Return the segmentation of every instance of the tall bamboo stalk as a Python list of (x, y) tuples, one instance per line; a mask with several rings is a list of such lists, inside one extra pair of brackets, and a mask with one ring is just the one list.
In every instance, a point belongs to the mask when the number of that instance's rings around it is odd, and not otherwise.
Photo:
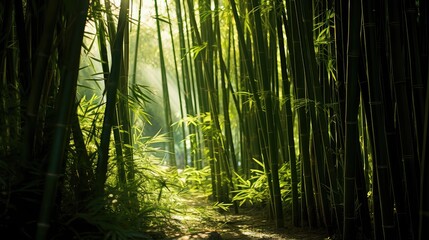
[[(39, 110), (43, 89), (46, 84), (44, 84), (47, 79), (48, 60), (52, 53), (53, 40), (54, 40), (55, 25), (58, 14), (58, 9), (59, 5), (58, 1), (50, 1), (46, 3), (46, 11), (43, 19), (44, 23), (44, 27), (40, 39), (33, 39), (38, 46), (33, 49), (37, 49), (35, 55), (31, 56), (34, 61), (31, 83), (32, 82), (26, 110), (26, 115), (24, 129), (24, 149), (22, 158), (24, 162), (31, 162), (33, 159), (34, 144), (36, 140), (35, 133), (39, 123)], [(41, 6), (35, 6), (36, 9)], [(40, 40), (40, 42), (36, 41)]]
[(170, 101), (167, 76), (165, 63), (164, 56), (162, 40), (161, 29), (159, 17), (160, 17), (158, 10), (158, 4), (156, 0), (155, 1), (155, 10), (157, 19), (156, 23), (157, 25), (157, 31), (159, 51), (160, 57), (161, 75), (162, 83), (164, 110), (165, 126), (165, 130), (169, 137), (169, 141), (167, 151), (169, 152), (168, 161), (171, 166), (176, 166), (175, 152), (174, 143), (174, 139), (172, 126), (173, 122), (172, 121)]
[[(186, 21), (183, 21), (182, 14), (182, 6), (181, 1), (177, 0), (175, 1), (176, 9), (176, 13), (178, 28), (179, 40), (179, 44), (181, 64), (181, 76), (183, 84), (183, 95), (185, 103), (185, 112), (186, 112), (185, 116), (188, 114), (193, 115), (192, 91), (191, 86), (191, 81), (192, 77), (190, 73), (190, 69), (189, 64), (190, 64), (189, 57), (186, 53), (186, 43), (185, 36), (186, 36), (184, 32)], [(188, 160), (190, 160), (189, 165), (192, 166), (196, 162), (195, 155), (196, 154), (192, 154), (192, 150), (197, 148), (195, 146), (195, 141), (190, 141), (190, 146), (191, 151), (189, 155), (185, 154), (184, 164), (185, 166), (188, 164)], [(194, 126), (190, 125), (188, 128), (188, 136), (195, 136)]]
[(360, 149), (359, 148), (358, 124), (359, 93), (358, 80), (360, 44), (361, 8), (360, 2), (355, 1), (349, 1), (349, 11), (347, 53), (346, 86), (346, 121), (345, 144), (344, 189), (344, 220), (343, 239), (355, 239), (355, 226), (356, 216), (355, 212), (356, 170), (359, 153)]
[(120, 10), (118, 24), (117, 33), (113, 41), (112, 54), (112, 62), (109, 77), (106, 86), (106, 105), (102, 131), (100, 138), (100, 145), (98, 151), (98, 158), (96, 172), (95, 190), (101, 197), (104, 193), (104, 187), (107, 177), (110, 139), (117, 99), (117, 92), (119, 81), (122, 57), (123, 57), (123, 53), (122, 49), (123, 45), (125, 27), (128, 20), (127, 18), (128, 0), (122, 0)]
[(335, 30), (335, 67), (336, 71), (335, 78), (335, 85), (333, 85), (334, 96), (333, 99), (337, 105), (332, 125), (333, 133), (335, 137), (332, 144), (335, 150), (335, 157), (334, 162), (336, 166), (333, 178), (337, 181), (331, 179), (331, 185), (334, 191), (333, 196), (335, 200), (337, 216), (337, 224), (339, 229), (343, 229), (344, 221), (343, 223), (344, 217), (339, 217), (344, 215), (343, 200), (343, 195), (344, 177), (344, 154), (345, 142), (344, 144), (345, 136), (345, 96), (346, 92), (345, 85), (347, 56), (346, 55), (347, 47), (346, 49), (348, 26), (348, 2), (337, 0), (334, 3), (334, 10), (335, 14), (334, 18)]
[[(169, 24), (169, 29), (171, 40), (172, 51), (174, 63), (175, 73), (176, 82), (179, 101), (180, 113), (181, 120), (182, 118), (183, 120), (186, 115), (184, 107), (184, 101), (182, 96), (183, 94), (183, 88), (180, 80), (179, 73), (179, 69), (176, 56), (176, 46), (174, 38), (173, 30), (172, 25), (174, 24)], [(186, 141), (183, 141), (183, 162), (185, 162), (188, 157), (188, 145)], [(169, 1), (165, 0), (165, 3), (167, 14), (168, 19), (171, 19), (170, 14), (170, 10), (168, 6), (168, 2)], [(185, 138), (186, 134), (186, 129), (187, 131), (185, 124), (182, 124), (181, 129), (183, 138)]]
[(292, 215), (294, 227), (299, 225), (299, 205), (298, 198), (299, 198), (297, 185), (298, 185), (297, 167), (296, 160), (295, 145), (293, 123), (293, 119), (291, 103), (293, 95), (290, 92), (290, 85), (287, 66), (287, 56), (285, 48), (285, 43), (283, 35), (283, 24), (287, 24), (286, 18), (285, 7), (283, 4), (283, 2), (278, 0), (277, 3), (278, 10), (277, 15), (277, 32), (279, 51), (280, 58), (281, 64), (281, 72), (283, 89), (283, 95), (285, 99), (284, 110), (286, 113), (286, 129), (288, 149), (288, 154), (291, 172), (292, 206)]
[(76, 95), (77, 81), (80, 57), (81, 45), (83, 38), (89, 4), (89, 1), (82, 1), (72, 7), (68, 6), (66, 13), (67, 25), (67, 29), (65, 41), (63, 46), (68, 46), (64, 51), (64, 55), (68, 57), (64, 60), (64, 64), (61, 68), (63, 78), (61, 80), (59, 91), (58, 100), (56, 108), (57, 118), (55, 123), (53, 144), (49, 157), (49, 164), (46, 176), (44, 192), (37, 228), (36, 239), (39, 240), (47, 239), (47, 236), (50, 223), (50, 219), (56, 195), (58, 179), (61, 174), (60, 170), (63, 163), (64, 152), (66, 148), (69, 138), (69, 127), (71, 123), (71, 114), (74, 109), (74, 99)]
[[(112, 17), (112, 13), (110, 7), (110, 2), (106, 0), (106, 7), (108, 26), (108, 31), (106, 30), (105, 25), (105, 21), (102, 14), (102, 6), (99, 1), (95, 1), (93, 6), (95, 14), (94, 13), (96, 24), (98, 45), (103, 77), (104, 79), (104, 85), (107, 86), (110, 72), (109, 69), (109, 62), (108, 51), (107, 47), (109, 42), (108, 37), (112, 41), (114, 41), (116, 34), (116, 30), (114, 30), (114, 25)], [(112, 131), (113, 131), (116, 160), (117, 173), (118, 183), (121, 189), (125, 189), (127, 185), (126, 172), (124, 158), (124, 154), (123, 137), (121, 133), (121, 125), (119, 111), (115, 106), (114, 112), (113, 127)], [(104, 90), (103, 94), (107, 93)]]

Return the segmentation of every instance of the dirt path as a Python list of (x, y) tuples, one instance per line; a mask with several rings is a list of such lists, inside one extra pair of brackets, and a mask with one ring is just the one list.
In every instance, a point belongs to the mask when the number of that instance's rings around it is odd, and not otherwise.
[(217, 240), (221, 239), (225, 240), (230, 239), (250, 240), (259, 239), (271, 240), (278, 239), (298, 239), (319, 240), (328, 239), (325, 231), (320, 229), (318, 230), (312, 230), (305, 228), (296, 228), (292, 226), (288, 226), (280, 230), (276, 230), (273, 222), (268, 221), (266, 210), (262, 209), (248, 208), (243, 210), (238, 214), (228, 213), (222, 214), (215, 210), (212, 203), (202, 197), (193, 197), (189, 199), (184, 199), (187, 208), (173, 216), (177, 223), (176, 229), (167, 233), (170, 240), (189, 240), (206, 239)]

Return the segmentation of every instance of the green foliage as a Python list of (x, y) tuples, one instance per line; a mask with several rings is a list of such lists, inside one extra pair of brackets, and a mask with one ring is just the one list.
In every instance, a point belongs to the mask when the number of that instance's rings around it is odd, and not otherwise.
[[(288, 161), (287, 163), (282, 164), (281, 168), (279, 170), (279, 177), (281, 193), (282, 197), (282, 201), (287, 209), (291, 209), (292, 207), (292, 186), (291, 169)], [(298, 194), (300, 194), (300, 190), (299, 192), (300, 187), (298, 185)], [(299, 169), (299, 166), (296, 167)]]
[[(241, 206), (247, 202), (253, 205), (262, 205), (268, 203), (270, 198), (269, 197), (267, 177), (264, 171), (264, 168), (262, 163), (256, 159), (252, 159), (262, 168), (260, 169), (251, 169), (251, 174), (248, 180), (243, 178), (243, 177), (236, 173), (235, 174), (237, 181), (237, 186), (238, 190), (233, 191), (234, 194), (233, 201), (238, 201)], [(291, 174), (289, 164), (284, 163), (279, 170), (280, 181), (280, 185), (282, 196), (282, 201), (286, 204), (290, 205), (292, 200), (291, 191)]]
[(233, 204), (231, 203), (215, 202), (217, 203), (213, 204), (213, 208), (216, 209), (221, 210), (227, 212), (229, 211), (231, 206), (233, 206)]
[(201, 43), (203, 44), (199, 46), (195, 46), (190, 49), (189, 54), (191, 54), (194, 59), (196, 59), (199, 54), (207, 48), (207, 42), (203, 42), (205, 43)]
[[(160, 230), (167, 225), (171, 225), (171, 214), (180, 209), (177, 198), (179, 193), (198, 186), (207, 188), (207, 168), (200, 171), (186, 169), (180, 176), (176, 169), (163, 166), (163, 159), (156, 156), (166, 154), (164, 150), (154, 145), (168, 141), (164, 134), (157, 134), (153, 136), (143, 136), (143, 125), (134, 127), (134, 146), (124, 146), (133, 149), (135, 170), (135, 178), (133, 182), (128, 181), (125, 186), (120, 184), (117, 173), (118, 161), (115, 160), (117, 155), (112, 141), (109, 153), (108, 177), (105, 188), (106, 194), (104, 198), (89, 198), (84, 209), (76, 209), (77, 202), (82, 201), (77, 194), (79, 175), (76, 175), (76, 164), (79, 157), (73, 140), (68, 150), (69, 160), (66, 165), (66, 174), (64, 180), (62, 210), (64, 214), (60, 224), (64, 231), (68, 232), (77, 239), (100, 239), (100, 235), (107, 239), (128, 239), (140, 232), (144, 232), (151, 228)], [(101, 118), (104, 106), (96, 95), (89, 99), (84, 97), (80, 100), (78, 110), (79, 120), (90, 162), (90, 175), (94, 175), (95, 159), (98, 143), (96, 136), (101, 130)], [(138, 196), (138, 204), (133, 203), (133, 194)], [(139, 205), (138, 209), (131, 207)], [(136, 118), (140, 117), (136, 111)]]
[(210, 170), (209, 166), (205, 166), (205, 167), (199, 170), (197, 168), (188, 166), (184, 169), (180, 169), (178, 170), (179, 174), (178, 176), (179, 178), (180, 184), (184, 191), (191, 192), (197, 192), (202, 193), (207, 196), (211, 194), (210, 179)]
[(80, 124), (82, 127), (81, 129), (85, 139), (85, 145), (89, 151), (95, 153), (97, 145), (98, 145), (97, 140), (97, 136), (99, 136), (101, 130), (100, 125), (102, 120), (104, 109), (104, 105), (101, 101), (100, 97), (93, 95), (91, 98), (87, 99), (85, 95), (79, 102), (77, 112), (79, 119)]
[(236, 174), (238, 181), (237, 188), (239, 189), (234, 191), (235, 194), (232, 201), (240, 201), (240, 206), (247, 202), (254, 204), (259, 203), (257, 204), (266, 203), (269, 199), (269, 194), (267, 186), (267, 179), (265, 174), (263, 171), (256, 169), (251, 169), (251, 177), (247, 180), (243, 179), (240, 175)]

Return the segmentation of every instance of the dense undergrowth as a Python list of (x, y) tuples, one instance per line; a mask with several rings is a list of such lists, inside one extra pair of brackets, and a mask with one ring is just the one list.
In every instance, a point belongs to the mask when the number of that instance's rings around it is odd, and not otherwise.
[[(62, 201), (60, 205), (62, 213), (53, 235), (53, 239), (62, 239), (66, 236), (76, 239), (136, 239), (172, 233), (181, 229), (181, 221), (174, 216), (179, 215), (186, 215), (188, 207), (186, 199), (196, 198), (203, 202), (211, 199), (212, 208), (221, 212), (233, 212), (232, 202), (216, 202), (213, 198), (210, 166), (206, 163), (201, 169), (188, 166), (182, 169), (175, 167), (168, 166), (162, 156), (166, 154), (159, 144), (169, 140), (163, 135), (143, 136), (144, 124), (134, 126), (134, 146), (126, 146), (133, 149), (135, 177), (133, 182), (128, 181), (125, 185), (121, 184), (118, 168), (118, 159), (113, 158), (110, 162), (105, 197), (101, 198), (92, 198), (83, 204), (84, 208), (79, 208), (81, 196), (76, 196), (80, 191), (76, 190), (78, 179), (63, 178), (65, 188), (61, 189)], [(252, 206), (269, 209), (269, 196), (266, 177), (262, 163), (254, 158), (256, 168), (251, 170), (250, 177), (246, 180), (236, 173), (234, 180), (238, 189), (232, 192), (232, 201), (247, 207)], [(79, 107), (80, 126), (87, 146), (89, 156), (95, 156), (97, 143), (94, 136), (101, 132), (99, 113), (103, 111), (103, 105), (96, 104), (100, 99), (95, 96), (89, 99), (82, 98)], [(280, 170), (282, 191), (286, 208), (290, 207), (290, 171), (286, 163)], [(78, 160), (77, 144), (71, 144), (68, 153), (67, 171), (77, 171), (75, 164)], [(110, 150), (112, 156), (117, 156), (115, 147), (113, 142)], [(146, 116), (142, 116), (140, 123), (144, 123)], [(139, 119), (139, 113), (135, 111), (135, 117)], [(94, 158), (90, 158), (92, 162), (91, 166), (94, 167)]]
[[(169, 140), (163, 135), (143, 136), (144, 121), (148, 120), (138, 112), (134, 113), (140, 124), (134, 126), (134, 146), (126, 146), (133, 149), (135, 177), (133, 182), (121, 183), (119, 167), (120, 162), (116, 157), (112, 158), (109, 165), (108, 176), (104, 196), (100, 198), (90, 198), (85, 202), (80, 202), (84, 198), (81, 194), (92, 194), (91, 183), (87, 192), (82, 192), (80, 183), (82, 176), (67, 175), (62, 179), (64, 188), (60, 189), (61, 202), (57, 204), (61, 211), (60, 218), (53, 227), (51, 239), (63, 239), (67, 237), (74, 239), (140, 239), (163, 236), (167, 233), (180, 231), (181, 223), (180, 219), (175, 218), (176, 215), (185, 215), (188, 207), (186, 199), (195, 198), (205, 201), (211, 200), (212, 208), (221, 212), (232, 211), (232, 202), (216, 202), (212, 197), (211, 176), (210, 168), (205, 161), (205, 166), (200, 169), (188, 166), (182, 169), (169, 166), (162, 157), (167, 153), (158, 145)], [(104, 107), (97, 96), (88, 99), (82, 98), (78, 107), (79, 122), (90, 161), (90, 166), (85, 173), (89, 176), (94, 175), (95, 159), (97, 142), (95, 136), (100, 133), (101, 127), (99, 119)], [(245, 180), (237, 173), (235, 179), (238, 189), (232, 193), (232, 200), (240, 205), (266, 207), (269, 200), (266, 175), (264, 173), (263, 164), (255, 159), (257, 169), (252, 169), (250, 178)], [(76, 165), (79, 161), (78, 146), (72, 141), (67, 153), (69, 161), (65, 164), (66, 172), (80, 171)], [(290, 184), (286, 165), (280, 169), (283, 177), (281, 182), (286, 204), (290, 199)], [(112, 141), (110, 156), (117, 156), (116, 149)]]

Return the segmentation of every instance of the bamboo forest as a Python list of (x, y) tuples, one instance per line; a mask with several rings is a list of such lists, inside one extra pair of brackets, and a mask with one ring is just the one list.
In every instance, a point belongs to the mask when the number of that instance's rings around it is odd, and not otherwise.
[(0, 0), (0, 239), (153, 239), (199, 239), (344, 239), (429, 240), (429, 164), (428, 160), (429, 84), (429, 6), (426, 0), (89, 0)]

